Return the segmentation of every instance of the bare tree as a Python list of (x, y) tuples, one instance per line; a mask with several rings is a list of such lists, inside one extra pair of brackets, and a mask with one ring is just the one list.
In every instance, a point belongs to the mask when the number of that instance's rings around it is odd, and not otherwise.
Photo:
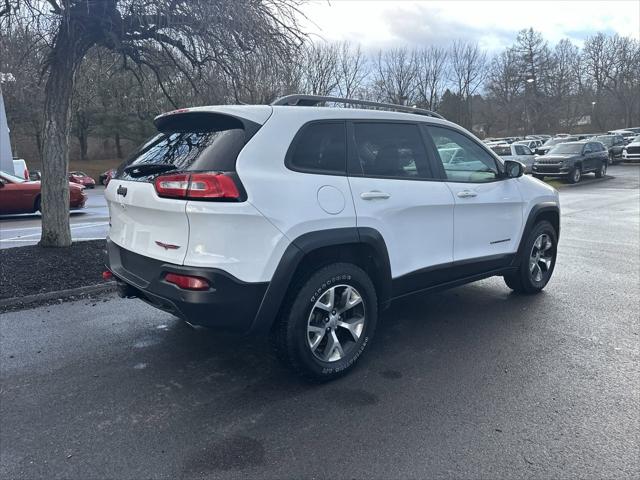
[(385, 51), (380, 51), (376, 59), (375, 66), (375, 87), (378, 98), (382, 101), (398, 104), (411, 104), (415, 102), (417, 87), (416, 83), (417, 71), (417, 60), (415, 52), (405, 48), (396, 48)]
[(523, 89), (524, 80), (520, 70), (520, 63), (516, 52), (512, 49), (507, 49), (493, 59), (489, 72), (487, 89), (504, 122), (504, 127), (507, 131), (511, 131), (514, 126), (514, 120), (520, 116), (522, 105), (521, 96)]
[(302, 84), (305, 91), (310, 94), (317, 95), (328, 95), (334, 91), (338, 85), (338, 48), (336, 44), (331, 44), (324, 42), (310, 43), (304, 46), (302, 54)]
[(437, 110), (442, 96), (446, 79), (447, 53), (446, 49), (440, 47), (432, 46), (418, 51), (417, 56), (417, 90), (420, 104), (431, 110)]
[(338, 92), (341, 97), (352, 98), (362, 96), (362, 88), (369, 75), (367, 59), (361, 49), (360, 45), (353, 46), (347, 41), (341, 43), (338, 47), (337, 86)]
[(486, 53), (482, 51), (477, 43), (462, 41), (455, 41), (452, 46), (450, 51), (452, 80), (457, 90), (456, 92), (461, 101), (462, 109), (459, 116), (461, 120), (462, 125), (468, 128), (472, 128), (471, 98), (483, 83), (487, 75), (486, 62)]
[(163, 91), (167, 93), (165, 80), (156, 67), (157, 62), (168, 60), (188, 79), (190, 73), (185, 66), (197, 69), (209, 63), (231, 73), (238, 53), (250, 51), (265, 43), (273, 44), (275, 50), (285, 51), (301, 39), (301, 34), (298, 28), (296, 4), (294, 0), (241, 0), (216, 2), (204, 0), (162, 0), (155, 2), (139, 0), (7, 0), (1, 14), (5, 15), (25, 15), (37, 18), (37, 27), (50, 43), (51, 48), (46, 65), (48, 72), (45, 89), (43, 142), (42, 225), (41, 246), (57, 247), (71, 245), (71, 238), (68, 215), (69, 189), (67, 180), (69, 139), (72, 97), (76, 73), (88, 52), (97, 45), (121, 55), (124, 69), (152, 72)]

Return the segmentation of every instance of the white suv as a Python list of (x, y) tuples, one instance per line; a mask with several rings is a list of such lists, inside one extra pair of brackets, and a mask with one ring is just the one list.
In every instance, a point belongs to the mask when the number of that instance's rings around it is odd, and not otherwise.
[[(503, 161), (469, 132), (431, 112), (407, 107), (327, 97), (292, 95), (267, 106), (222, 106), (182, 109), (159, 116), (155, 121), (159, 133), (119, 168), (105, 192), (109, 207), (108, 267), (117, 279), (121, 296), (138, 297), (191, 323), (241, 333), (270, 333), (279, 356), (302, 375), (317, 379), (332, 379), (351, 368), (373, 338), (379, 311), (401, 296), (459, 285), (495, 275), (503, 276), (509, 288), (521, 293), (536, 293), (546, 286), (554, 269), (560, 225), (558, 193), (552, 187), (524, 175), (522, 163)], [(379, 109), (316, 107), (323, 102), (357, 103)]]

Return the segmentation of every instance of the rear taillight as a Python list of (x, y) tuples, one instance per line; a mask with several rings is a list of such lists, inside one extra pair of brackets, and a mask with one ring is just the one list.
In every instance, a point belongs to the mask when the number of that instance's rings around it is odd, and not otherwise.
[(175, 174), (171, 175), (158, 176), (155, 180), (155, 189), (159, 196), (175, 198), (186, 198), (189, 185), (190, 174)]
[(200, 291), (209, 289), (209, 282), (205, 279), (200, 277), (171, 273), (167, 273), (165, 277), (165, 281), (175, 285), (182, 289), (191, 290), (196, 290)]
[(242, 197), (234, 179), (226, 173), (213, 173), (174, 174), (162, 175), (155, 178), (155, 189), (159, 196), (170, 198), (178, 198), (200, 200), (238, 200)]

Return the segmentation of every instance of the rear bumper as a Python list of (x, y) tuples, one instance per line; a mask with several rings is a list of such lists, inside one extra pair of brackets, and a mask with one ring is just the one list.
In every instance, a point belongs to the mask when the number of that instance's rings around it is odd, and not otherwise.
[[(219, 269), (190, 267), (168, 263), (131, 252), (107, 239), (107, 267), (113, 274), (118, 282), (118, 289), (121, 296), (131, 298), (139, 298), (155, 307), (173, 314), (193, 324), (238, 333), (250, 333), (255, 326), (254, 322), (269, 283), (246, 283)], [(206, 278), (212, 287), (205, 291), (192, 291), (182, 289), (164, 280), (165, 275), (170, 272)]]

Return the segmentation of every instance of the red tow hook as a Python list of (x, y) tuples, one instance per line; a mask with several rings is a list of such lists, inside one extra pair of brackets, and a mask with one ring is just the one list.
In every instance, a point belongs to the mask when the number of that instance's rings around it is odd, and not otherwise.
[(107, 281), (112, 279), (113, 277), (113, 275), (111, 271), (107, 270), (107, 271), (102, 272), (102, 276), (103, 280)]

